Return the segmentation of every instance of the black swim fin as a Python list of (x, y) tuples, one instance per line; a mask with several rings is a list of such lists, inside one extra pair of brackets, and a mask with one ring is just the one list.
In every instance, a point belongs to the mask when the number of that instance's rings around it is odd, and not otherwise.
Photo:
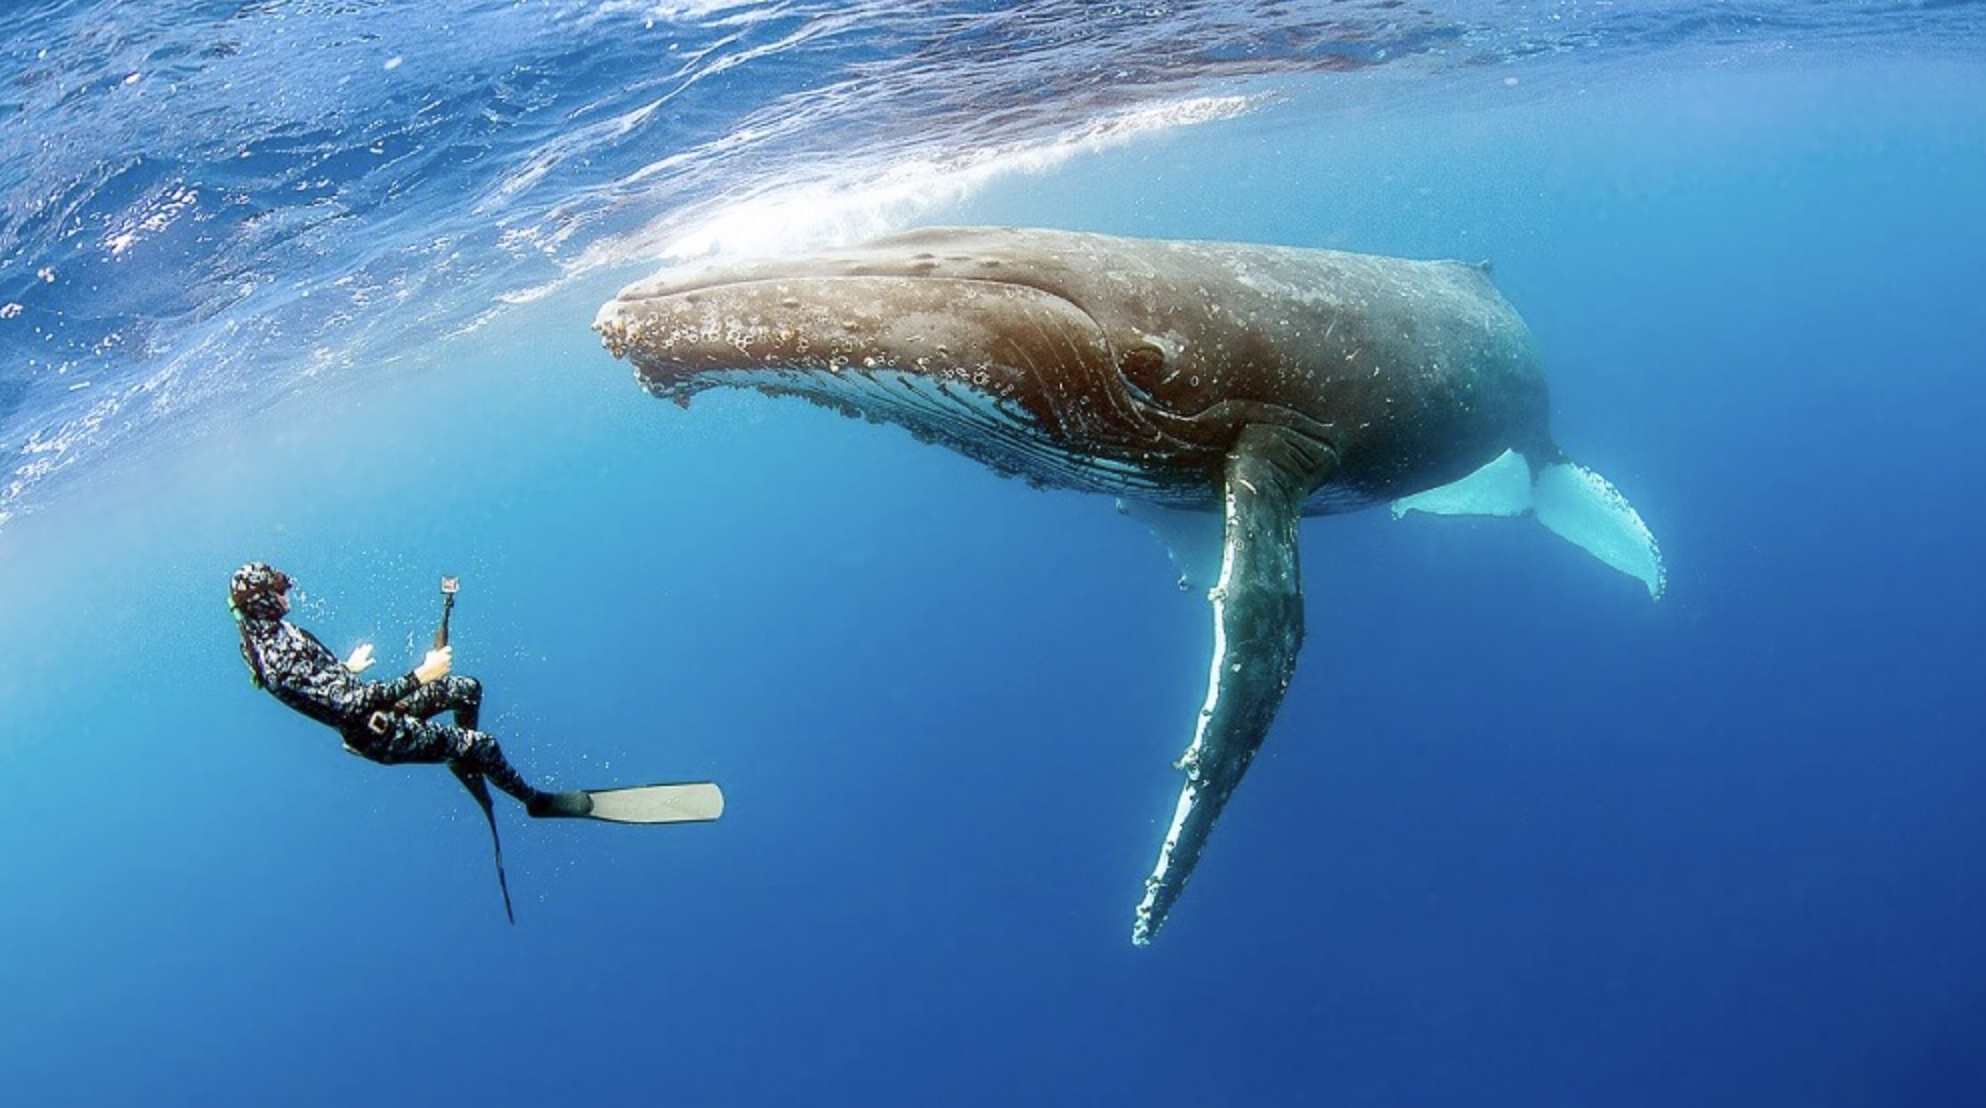
[(529, 815), (538, 818), (578, 818), (588, 816), (594, 807), (591, 798), (586, 791), (575, 790), (555, 793), (539, 792), (526, 801), (526, 808)]
[(585, 818), (608, 822), (639, 824), (660, 824), (713, 821), (720, 817), (724, 807), (724, 797), (719, 787), (713, 782), (693, 782), (542, 794), (526, 806), (532, 816), (542, 818)]
[(487, 819), (491, 833), (497, 874), (508, 920), (514, 927), (515, 919), (511, 899), (508, 891), (501, 844), (495, 819), (493, 801), (483, 775), (456, 762), (451, 762), (448, 766), (481, 808)]

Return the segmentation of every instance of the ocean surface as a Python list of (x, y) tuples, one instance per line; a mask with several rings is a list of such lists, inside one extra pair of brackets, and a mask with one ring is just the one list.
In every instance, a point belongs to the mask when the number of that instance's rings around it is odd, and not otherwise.
[[(1974, 1105), (1986, 1103), (1986, 615), (1978, 475), (1986, 466), (1986, 4), (1958, 2), (780, 3), (283, 0), (16, 3), (0, 35), (0, 1105)], [(996, 223), (1489, 261), (1546, 355), (1559, 442), (1626, 492), (1662, 542), (1670, 583), (1662, 601), (1527, 521), (1357, 514), (1303, 524), (1309, 638), (1284, 711), (1158, 942), (1132, 947), (1130, 917), (1171, 811), (1207, 664), (1209, 614), (1148, 533), (1102, 498), (1033, 490), (902, 432), (743, 392), (654, 401), (588, 329), (599, 304), (663, 265), (820, 247), (928, 223)], [(484, 720), (527, 775), (562, 788), (712, 778), (730, 798), (719, 823), (654, 829), (529, 820), (500, 807), (517, 924), (505, 923), (482, 817), (443, 769), (371, 765), (249, 685), (225, 601), (229, 572), (259, 557), (301, 582), (297, 618), (339, 652), (372, 641), (387, 675), (417, 662), (438, 615), (437, 577), (456, 573), (455, 663), (489, 688)]]

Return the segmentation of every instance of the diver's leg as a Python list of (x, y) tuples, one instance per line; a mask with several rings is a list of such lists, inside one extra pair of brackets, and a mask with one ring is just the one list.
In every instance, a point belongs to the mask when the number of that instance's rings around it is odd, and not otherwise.
[(478, 727), (483, 691), (479, 681), (471, 677), (451, 675), (443, 679), (449, 683), (449, 702), (454, 711), (454, 719), (457, 726), (474, 732)]
[(453, 760), (482, 775), (504, 792), (527, 804), (540, 795), (506, 759), (496, 739), (486, 733), (461, 729), (450, 729), (458, 732), (458, 746)]
[(412, 694), (400, 702), (397, 711), (425, 720), (447, 710), (453, 710), (456, 726), (468, 730), (477, 730), (483, 691), (480, 682), (472, 677), (450, 675), (423, 685)]
[(510, 765), (493, 737), (481, 732), (464, 732), (466, 743), (456, 762), (481, 774), (500, 789), (524, 803), (527, 810), (534, 817), (574, 817), (587, 815), (593, 808), (592, 798), (582, 790), (553, 793), (535, 789)]
[(456, 729), (405, 715), (382, 713), (372, 717), (383, 721), (384, 730), (375, 732), (369, 725), (362, 724), (344, 731), (345, 744), (356, 753), (374, 762), (385, 765), (446, 763), (454, 758), (461, 742), (455, 735)]
[(487, 781), (523, 803), (532, 816), (584, 816), (592, 810), (591, 796), (582, 791), (550, 793), (533, 788), (506, 759), (496, 739), (486, 733), (406, 716), (393, 716), (393, 724), (383, 736), (365, 733), (348, 736), (347, 743), (359, 754), (381, 764), (420, 763), (446, 763), (466, 785), (471, 778)]

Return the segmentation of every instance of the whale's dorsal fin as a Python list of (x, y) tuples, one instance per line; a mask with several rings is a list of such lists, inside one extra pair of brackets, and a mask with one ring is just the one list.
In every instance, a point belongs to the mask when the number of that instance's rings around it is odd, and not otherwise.
[(1214, 641), (1207, 694), (1193, 739), (1177, 765), (1187, 774), (1170, 826), (1135, 916), (1133, 944), (1145, 945), (1155, 937), (1188, 880), (1223, 807), (1267, 735), (1291, 679), (1303, 635), (1303, 607), (1297, 545), (1298, 527), (1305, 497), (1336, 470), (1335, 454), (1319, 443), (1286, 428), (1256, 423), (1245, 428), (1227, 458), (1223, 494), (1224, 536), (1220, 576), (1208, 594), (1214, 610)]

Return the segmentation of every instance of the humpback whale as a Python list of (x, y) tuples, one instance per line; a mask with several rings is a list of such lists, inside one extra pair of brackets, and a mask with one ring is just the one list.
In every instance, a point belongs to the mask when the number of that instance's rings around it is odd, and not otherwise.
[(1607, 480), (1571, 461), (1551, 438), (1544, 368), (1526, 326), (1480, 266), (1263, 245), (1134, 239), (1040, 229), (928, 228), (826, 253), (666, 272), (628, 287), (599, 311), (594, 328), (652, 394), (684, 404), (703, 389), (728, 385), (805, 399), (846, 414), (896, 425), (1040, 487), (1094, 491), (1132, 502), (1218, 514), (1223, 528), (1219, 574), (1209, 591), (1214, 639), (1205, 700), (1177, 766), (1186, 776), (1133, 922), (1133, 943), (1151, 942), (1181, 894), (1223, 809), (1267, 735), (1293, 674), (1305, 624), (1297, 542), (1299, 518), (1392, 503), (1395, 512), (1529, 514), (1660, 595), (1664, 574), (1653, 535)]

